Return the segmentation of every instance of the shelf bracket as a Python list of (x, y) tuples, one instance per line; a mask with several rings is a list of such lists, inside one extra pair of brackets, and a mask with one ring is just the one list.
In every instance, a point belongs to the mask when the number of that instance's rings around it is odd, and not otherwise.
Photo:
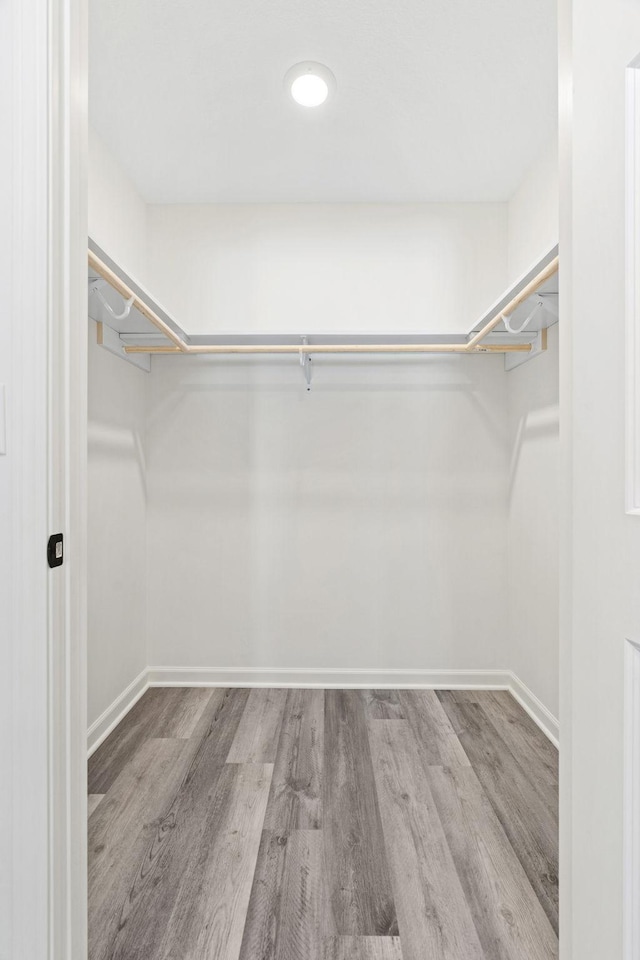
[(509, 371), (520, 365), (529, 361), (543, 353), (547, 348), (547, 328), (546, 327), (538, 331), (531, 343), (531, 348), (529, 352), (525, 353), (509, 353), (504, 355), (505, 370)]
[[(312, 375), (311, 364), (312, 363), (310, 355), (307, 350), (300, 350), (299, 358), (300, 366), (302, 367), (307, 387), (307, 392), (310, 392), (311, 388)], [(308, 341), (307, 337), (301, 337), (302, 346), (307, 347), (308, 345)]]
[(107, 282), (101, 278), (93, 278), (89, 280), (89, 294), (96, 294), (105, 308), (115, 321), (120, 321), (128, 318), (135, 301), (135, 295), (131, 295), (128, 299), (124, 298), (124, 306), (122, 312), (118, 314), (114, 311), (102, 292), (101, 287)]
[(149, 354), (140, 354), (130, 355), (125, 351), (126, 344), (120, 337), (117, 331), (107, 324), (100, 321), (96, 321), (96, 340), (97, 344), (116, 356), (127, 361), (146, 372), (150, 372), (151, 366), (151, 358)]

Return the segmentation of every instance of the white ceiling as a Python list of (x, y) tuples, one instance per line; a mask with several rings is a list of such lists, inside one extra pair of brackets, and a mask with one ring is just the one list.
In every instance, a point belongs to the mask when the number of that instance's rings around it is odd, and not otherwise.
[[(508, 199), (556, 126), (556, 0), (171, 0), (90, 0), (90, 120), (148, 202), (330, 202), (479, 201)], [(332, 100), (316, 110), (298, 107), (282, 89), (286, 69), (303, 59), (324, 62), (336, 75), (337, 91)]]

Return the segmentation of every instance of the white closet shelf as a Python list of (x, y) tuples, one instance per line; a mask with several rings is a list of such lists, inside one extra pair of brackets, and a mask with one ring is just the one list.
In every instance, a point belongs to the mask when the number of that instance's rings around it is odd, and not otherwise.
[(189, 336), (151, 295), (90, 239), (89, 244), (89, 314), (98, 324), (98, 341), (112, 351), (149, 370), (150, 355), (298, 354), (302, 361), (312, 353), (337, 354), (479, 354), (503, 353), (508, 369), (530, 358), (546, 348), (546, 328), (557, 320), (557, 281), (559, 262), (557, 245), (551, 250), (497, 300), (467, 335), (421, 334), (350, 335), (286, 334), (220, 334)]

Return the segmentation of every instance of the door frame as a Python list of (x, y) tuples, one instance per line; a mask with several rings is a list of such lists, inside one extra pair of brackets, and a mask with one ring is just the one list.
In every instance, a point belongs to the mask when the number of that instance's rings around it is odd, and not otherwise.
[(49, 610), (51, 661), (50, 669), (51, 773), (51, 893), (52, 915), (50, 949), (52, 960), (87, 960), (87, 764), (86, 760), (87, 700), (86, 644), (87, 628), (87, 260), (88, 209), (88, 0), (49, 0), (49, 224), (50, 302), (48, 371), (49, 385), (50, 494), (48, 507), (51, 530), (63, 530), (67, 540), (64, 574), (51, 592)]
[[(11, 362), (14, 382), (22, 385), (13, 405), (10, 434), (14, 439), (13, 489), (20, 492), (10, 539), (12, 562), (19, 574), (14, 583), (13, 634), (11, 676), (13, 695), (10, 720), (13, 740), (11, 786), (15, 856), (9, 869), (13, 894), (10, 912), (12, 960), (87, 960), (86, 766), (87, 346), (86, 291), (87, 199), (87, 0), (8, 0), (12, 13), (11, 52), (16, 89), (12, 133), (15, 196), (34, 200), (17, 209), (13, 232), (15, 282), (10, 299), (14, 345)], [(46, 534), (59, 530), (65, 534), (66, 559), (62, 568), (47, 571), (43, 563)], [(566, 815), (562, 819), (564, 925), (570, 927), (570, 831)], [(568, 519), (564, 548), (564, 587), (569, 588), (571, 573), (570, 531)], [(567, 428), (564, 463), (566, 478), (564, 505), (570, 504), (570, 435)], [(569, 764), (562, 766), (565, 815), (569, 807), (570, 787)], [(571, 384), (568, 375), (564, 381), (563, 418), (571, 412)], [(570, 651), (569, 600), (564, 605), (564, 646)], [(570, 703), (563, 708), (563, 751), (566, 755)], [(570, 655), (564, 655), (563, 692), (570, 688)], [(566, 375), (570, 368), (568, 330), (561, 360)], [(563, 960), (571, 958), (570, 938), (566, 933), (561, 948)], [(565, 118), (564, 145), (570, 152), (570, 121)], [(569, 33), (569, 2), (564, 2), (564, 21)], [(563, 217), (569, 230), (570, 206)]]
[[(7, 0), (2, 15), (7, 27), (0, 42), (11, 86), (4, 123), (9, 132), (6, 189), (11, 215), (3, 225), (3, 247), (8, 253), (5, 329), (10, 348), (3, 362), (7, 384), (7, 475), (11, 523), (8, 536), (9, 609), (5, 612), (10, 643), (5, 647), (11, 696), (6, 708), (9, 749), (5, 752), (9, 841), (0, 949), (14, 960), (86, 960), (86, 465), (87, 399), (86, 390), (87, 94), (87, 0)], [(65, 562), (51, 570), (46, 563), (47, 538), (53, 531), (65, 534)]]

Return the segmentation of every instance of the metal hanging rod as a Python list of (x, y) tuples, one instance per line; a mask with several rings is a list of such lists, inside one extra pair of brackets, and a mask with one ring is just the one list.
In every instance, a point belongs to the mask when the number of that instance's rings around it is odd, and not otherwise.
[(531, 344), (525, 343), (480, 345), (470, 350), (468, 344), (426, 343), (406, 344), (307, 344), (228, 344), (187, 345), (185, 350), (170, 346), (147, 346), (129, 345), (124, 347), (125, 352), (130, 354), (145, 353), (172, 355), (183, 353), (191, 355), (216, 354), (294, 354), (305, 353), (309, 354), (386, 353), (488, 353), (527, 352), (531, 350)]
[(555, 257), (517, 294), (503, 306), (465, 343), (456, 342), (426, 343), (328, 343), (310, 344), (303, 342), (299, 344), (189, 344), (173, 329), (93, 251), (89, 249), (89, 266), (127, 300), (171, 342), (171, 346), (128, 345), (123, 348), (127, 354), (193, 355), (303, 354), (430, 354), (524, 353), (531, 351), (533, 345), (526, 343), (482, 344), (486, 336), (559, 270), (559, 257)]

